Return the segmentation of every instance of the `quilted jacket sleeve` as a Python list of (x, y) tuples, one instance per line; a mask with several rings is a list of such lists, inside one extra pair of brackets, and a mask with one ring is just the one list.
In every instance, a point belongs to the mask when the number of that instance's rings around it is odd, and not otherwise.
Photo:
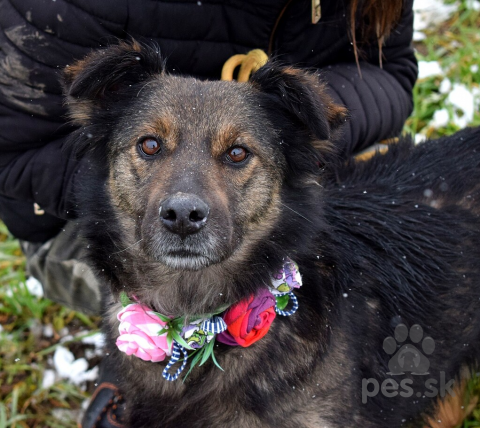
[(0, 157), (0, 194), (13, 199), (19, 199), (26, 202), (36, 203), (46, 212), (60, 218), (72, 218), (74, 214), (74, 202), (73, 195), (74, 177), (80, 170), (81, 163), (67, 150), (63, 148), (66, 138), (61, 138), (50, 142), (40, 148), (19, 152), (2, 153)]
[(330, 87), (334, 99), (348, 108), (351, 118), (344, 130), (342, 141), (339, 142), (343, 154), (351, 154), (382, 140), (399, 134), (405, 121), (412, 111), (413, 107), (412, 91), (417, 77), (417, 64), (411, 44), (413, 29), (413, 2), (409, 0), (405, 2), (402, 19), (389, 38), (383, 48), (383, 67), (379, 67), (379, 49), (373, 46), (364, 51), (360, 61), (361, 77), (355, 64), (351, 62), (347, 63), (340, 63), (322, 68), (323, 75)]
[(30, 2), (15, 0), (0, 0), (0, 92), (0, 196), (30, 203), (32, 210), (34, 201), (47, 213), (64, 219), (69, 218), (73, 208), (72, 189), (75, 175), (79, 168), (79, 163), (64, 146), (67, 136), (71, 131), (62, 102), (61, 71), (65, 66), (85, 56), (91, 48), (100, 46), (98, 41), (121, 34), (124, 25), (121, 21), (116, 24), (114, 10), (110, 21), (102, 20), (78, 8), (72, 13), (73, 6), (66, 2), (60, 1), (53, 7), (38, 5), (33, 10)]

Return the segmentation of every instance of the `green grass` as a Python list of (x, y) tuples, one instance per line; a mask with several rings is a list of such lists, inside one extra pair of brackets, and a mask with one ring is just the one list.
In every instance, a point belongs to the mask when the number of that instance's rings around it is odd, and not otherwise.
[[(452, 121), (446, 126), (439, 128), (434, 128), (428, 124), (432, 119), (435, 112), (444, 107), (448, 94), (441, 94), (438, 89), (442, 81), (446, 76), (452, 83), (461, 83), (471, 90), (480, 90), (480, 12), (467, 9), (464, 2), (463, 1), (457, 11), (450, 19), (439, 27), (426, 32), (427, 38), (421, 43), (416, 43), (417, 53), (417, 59), (425, 61), (439, 61), (445, 76), (437, 76), (419, 80), (414, 89), (414, 112), (408, 120), (405, 127), (405, 132), (416, 134), (420, 133), (430, 138), (451, 134), (460, 129)], [(469, 126), (480, 126), (480, 113), (477, 109)], [(453, 108), (446, 106), (452, 116), (454, 112)], [(472, 65), (474, 70), (478, 67), (477, 71), (472, 71)]]
[[(51, 358), (60, 341), (65, 327), (73, 334), (88, 329), (95, 331), (98, 327), (98, 319), (84, 316), (45, 299), (32, 296), (25, 285), (24, 260), (17, 243), (8, 233), (0, 222), (0, 324), (2, 328), (0, 335), (0, 428), (39, 427), (76, 427), (75, 416), (83, 401), (88, 395), (94, 385), (89, 385), (86, 391), (61, 379), (47, 389), (41, 388), (45, 369), (51, 366)], [(480, 71), (472, 72), (472, 67), (480, 65), (480, 13), (467, 9), (463, 2), (457, 13), (439, 28), (430, 31), (426, 40), (417, 45), (419, 60), (438, 61), (452, 83), (461, 83), (470, 88), (480, 88)], [(459, 129), (451, 122), (441, 128), (435, 129), (429, 125), (435, 111), (443, 107), (447, 94), (442, 94), (437, 90), (444, 77), (431, 77), (418, 82), (415, 88), (414, 113), (406, 123), (405, 132), (433, 137), (450, 134)], [(466, 428), (480, 427), (480, 405), (476, 405), (469, 419), (460, 426)], [(471, 397), (480, 396), (480, 377), (469, 381), (466, 402)], [(86, 348), (77, 340), (62, 344), (74, 352), (76, 357), (82, 356)], [(52, 325), (53, 337), (45, 337), (41, 332), (45, 325)], [(480, 115), (477, 110), (471, 125), (480, 125)]]
[[(71, 334), (86, 329), (97, 329), (98, 320), (86, 317), (43, 298), (38, 298), (30, 294), (25, 284), (24, 259), (17, 242), (8, 233), (4, 225), (0, 223), (0, 324), (2, 328), (0, 335), (0, 428), (15, 427), (76, 427), (76, 415), (81, 404), (89, 394), (68, 382), (60, 380), (48, 388), (42, 388), (42, 381), (45, 368), (51, 366), (51, 357), (61, 338), (61, 334), (66, 326)], [(45, 337), (41, 332), (46, 325), (53, 326), (53, 337)], [(77, 353), (82, 350), (77, 346)]]

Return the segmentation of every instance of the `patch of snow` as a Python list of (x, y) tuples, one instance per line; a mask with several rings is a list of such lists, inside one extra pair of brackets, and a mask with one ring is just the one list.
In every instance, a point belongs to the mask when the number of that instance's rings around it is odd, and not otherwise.
[(84, 358), (79, 358), (72, 362), (69, 367), (70, 372), (67, 378), (75, 384), (80, 385), (84, 380), (84, 376), (88, 369), (88, 361)]
[(423, 142), (427, 139), (425, 135), (419, 133), (415, 135), (414, 140), (415, 144), (418, 144)]
[(422, 79), (433, 76), (437, 76), (437, 75), (441, 76), (444, 74), (442, 69), (438, 61), (419, 61), (418, 64), (419, 71), (418, 78)]
[[(102, 332), (98, 332), (93, 335), (85, 337), (80, 341), (85, 344), (94, 345), (96, 349), (103, 349), (103, 348), (105, 344), (105, 336)], [(77, 335), (85, 334), (85, 332), (82, 332)]]
[(414, 31), (413, 34), (413, 40), (417, 42), (418, 42), (422, 41), (426, 39), (426, 36), (423, 32), (419, 31)]
[(72, 338), (74, 337), (69, 334), (69, 330), (67, 327), (63, 327), (58, 333), (62, 338), (62, 342), (70, 340), (74, 339)]
[[(469, 89), (463, 84), (459, 83), (455, 83), (452, 90), (449, 94), (446, 100), (446, 103), (452, 105), (457, 111), (454, 112), (453, 122), (458, 126), (462, 128), (467, 126), (473, 119), (477, 104), (478, 103), (476, 99), (480, 96), (480, 89), (476, 88)], [(458, 111), (464, 112), (459, 115)]]
[(425, 37), (422, 31), (428, 28), (437, 26), (447, 20), (457, 10), (458, 4), (449, 4), (451, 5), (444, 4), (443, 0), (415, 0), (413, 5), (414, 15), (414, 41), (421, 40)]
[(98, 356), (102, 356), (103, 353), (95, 349), (85, 349), (85, 358), (88, 360), (90, 360)]
[(54, 367), (60, 377), (68, 380), (77, 385), (79, 385), (87, 381), (96, 379), (98, 375), (98, 366), (88, 371), (88, 361), (84, 358), (75, 359), (74, 355), (66, 348), (60, 345), (55, 351), (53, 358)]
[(58, 408), (52, 410), (52, 415), (55, 419), (61, 423), (66, 425), (76, 421), (78, 415), (78, 411), (74, 410)]
[(478, 11), (480, 11), (480, 1), (476, 0), (466, 0), (466, 7), (473, 10)]
[(30, 293), (31, 294), (35, 296), (40, 298), (44, 296), (42, 284), (35, 278), (31, 276), (26, 280), (26, 286)]
[(99, 372), (99, 368), (100, 367), (96, 366), (91, 369), (87, 371), (83, 374), (82, 381), (82, 382), (89, 381), (94, 381), (98, 378)]
[(479, 66), (478, 64), (474, 64), (470, 66), (470, 71), (473, 73), (477, 73), (479, 70)]
[(437, 128), (445, 127), (449, 122), (449, 113), (447, 109), (443, 108), (444, 109), (437, 110), (434, 114), (433, 118), (430, 123), (430, 126)]
[[(86, 337), (82, 339), (82, 343), (90, 345), (94, 345), (95, 349), (85, 349), (85, 357), (89, 360), (97, 356), (104, 356), (105, 334), (99, 332), (91, 336)], [(82, 331), (79, 335), (84, 333)]]
[(44, 325), (43, 330), (43, 335), (45, 338), (49, 338), (53, 337), (54, 333), (54, 330), (52, 325), (50, 324), (46, 324), (48, 325)]
[(54, 367), (61, 378), (68, 378), (70, 374), (70, 369), (72, 364), (75, 360), (74, 355), (66, 348), (60, 345), (55, 351), (53, 358)]
[(45, 389), (50, 388), (55, 382), (56, 374), (54, 370), (50, 369), (45, 369), (44, 374), (42, 381), (42, 388)]
[(446, 94), (450, 92), (452, 88), (452, 84), (450, 80), (449, 79), (445, 77), (442, 81), (439, 87), (439, 92), (442, 94)]

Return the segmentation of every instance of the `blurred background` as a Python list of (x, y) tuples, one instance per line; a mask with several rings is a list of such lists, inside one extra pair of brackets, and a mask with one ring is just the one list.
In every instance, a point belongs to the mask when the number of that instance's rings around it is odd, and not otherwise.
[[(9, 234), (4, 225), (0, 223), (0, 428), (21, 427), (77, 427), (78, 416), (94, 388), (102, 351), (103, 337), (99, 330), (99, 319), (75, 312), (43, 298), (41, 285), (32, 278), (26, 279), (24, 271), (24, 259), (17, 243)], [(414, 91), (414, 112), (405, 125), (404, 133), (413, 134), (416, 142), (452, 133), (466, 126), (480, 126), (480, 0), (415, 0), (415, 29), (414, 42), (419, 62), (419, 79)], [(464, 393), (457, 397), (455, 405), (459, 420), (458, 428), (480, 427), (480, 372), (466, 386)], [(446, 426), (439, 421), (437, 426)]]

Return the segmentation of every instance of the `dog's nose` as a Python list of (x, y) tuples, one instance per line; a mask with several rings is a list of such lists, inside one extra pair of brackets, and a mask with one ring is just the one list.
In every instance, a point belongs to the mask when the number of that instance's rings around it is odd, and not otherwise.
[(171, 232), (178, 234), (183, 238), (187, 235), (198, 232), (206, 223), (209, 211), (208, 205), (201, 199), (195, 195), (182, 193), (178, 193), (169, 197), (162, 202), (159, 209), (159, 214), (162, 222)]

